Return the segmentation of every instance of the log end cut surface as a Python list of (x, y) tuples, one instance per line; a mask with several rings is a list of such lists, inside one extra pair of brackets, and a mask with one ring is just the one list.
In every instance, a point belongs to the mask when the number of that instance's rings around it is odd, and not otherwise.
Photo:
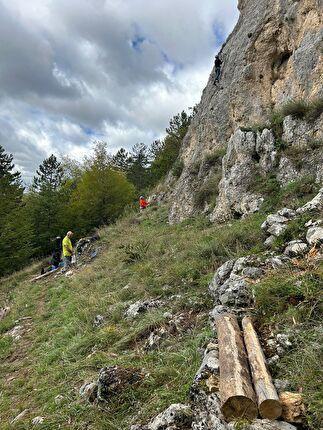
[(282, 409), (283, 407), (282, 416), (282, 420), (292, 423), (301, 423), (304, 421), (305, 407), (303, 401), (301, 393), (283, 392), (279, 396), (282, 403)]
[(259, 405), (259, 412), (262, 418), (266, 418), (272, 420), (274, 420), (278, 418), (282, 415), (282, 407), (279, 401), (277, 400), (272, 399), (268, 399), (264, 401)]
[(258, 415), (258, 410), (256, 404), (250, 399), (246, 397), (242, 396), (232, 396), (222, 405), (221, 410), (224, 416), (227, 420), (231, 420), (241, 418), (245, 418), (251, 420), (255, 419)]

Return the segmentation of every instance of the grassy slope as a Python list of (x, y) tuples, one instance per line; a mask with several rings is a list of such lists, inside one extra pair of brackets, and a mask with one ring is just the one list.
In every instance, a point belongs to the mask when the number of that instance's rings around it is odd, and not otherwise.
[[(31, 330), (18, 342), (12, 342), (5, 335), (0, 338), (1, 378), (0, 417), (1, 429), (12, 428), (8, 422), (25, 408), (29, 409), (29, 414), (14, 427), (24, 429), (31, 428), (31, 418), (40, 415), (45, 417), (45, 422), (37, 428), (46, 429), (127, 429), (131, 423), (147, 419), (174, 402), (185, 402), (190, 384), (201, 360), (197, 349), (204, 346), (211, 334), (206, 315), (213, 305), (206, 293), (208, 283), (217, 267), (229, 258), (262, 251), (263, 236), (259, 227), (265, 215), (255, 215), (244, 220), (234, 221), (224, 227), (211, 225), (200, 217), (172, 227), (167, 222), (167, 207), (156, 211), (151, 208), (136, 221), (135, 215), (129, 215), (113, 226), (102, 230), (101, 253), (93, 263), (83, 268), (71, 278), (48, 279), (33, 285), (28, 280), (40, 267), (35, 266), (12, 276), (2, 281), (0, 296), (1, 303), (9, 293), (12, 310), (0, 323), (0, 332), (4, 333), (14, 325), (17, 318), (32, 316)], [(126, 390), (121, 397), (113, 399), (107, 411), (101, 411), (81, 399), (78, 391), (83, 382), (95, 380), (101, 367), (114, 364), (145, 369), (146, 375), (142, 384)], [(187, 314), (194, 310), (192, 327), (182, 335), (168, 338), (157, 351), (142, 352), (143, 342), (137, 338), (150, 324), (163, 324), (165, 311)], [(160, 297), (166, 299), (175, 293), (181, 298), (170, 300), (165, 307), (152, 310), (130, 321), (123, 319), (123, 313), (128, 304), (139, 299)], [(260, 296), (259, 316), (267, 324), (272, 324), (275, 313), (262, 312), (261, 303), (265, 304), (268, 297), (263, 292)], [(108, 324), (100, 328), (93, 328), (93, 318), (99, 313), (108, 317)], [(64, 396), (63, 402), (57, 406), (54, 398), (59, 394)], [(288, 366), (278, 372), (287, 372)]]

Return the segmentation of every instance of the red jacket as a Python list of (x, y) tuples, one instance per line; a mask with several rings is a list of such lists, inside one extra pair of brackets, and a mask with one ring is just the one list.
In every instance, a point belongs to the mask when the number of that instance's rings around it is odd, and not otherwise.
[(148, 202), (146, 201), (144, 200), (146, 199), (141, 198), (139, 202), (140, 206), (140, 208), (144, 208), (143, 209), (147, 207), (148, 206)]

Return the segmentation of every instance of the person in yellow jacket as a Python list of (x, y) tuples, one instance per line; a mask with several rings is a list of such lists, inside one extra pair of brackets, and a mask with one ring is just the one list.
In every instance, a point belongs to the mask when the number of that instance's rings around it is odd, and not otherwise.
[(71, 241), (72, 236), (73, 238), (73, 233), (72, 231), (68, 231), (62, 242), (62, 246), (64, 261), (64, 267), (66, 267), (70, 265), (72, 260), (73, 249)]

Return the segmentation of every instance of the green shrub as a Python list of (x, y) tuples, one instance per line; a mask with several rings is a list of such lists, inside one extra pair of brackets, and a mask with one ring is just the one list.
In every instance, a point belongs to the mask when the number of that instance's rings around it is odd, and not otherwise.
[(264, 236), (261, 231), (260, 226), (263, 220), (264, 216), (260, 214), (254, 214), (242, 220), (233, 221), (229, 226), (224, 226), (219, 229), (214, 236), (208, 243), (204, 244), (200, 251), (200, 258), (215, 261), (220, 265), (229, 259), (239, 257), (248, 254), (259, 253), (263, 248)]
[(278, 151), (282, 151), (286, 150), (289, 146), (289, 144), (285, 141), (283, 139), (277, 138), (279, 139), (275, 139), (275, 146)]
[(295, 392), (301, 389), (306, 405), (307, 428), (313, 430), (320, 428), (320, 423), (323, 419), (322, 414), (322, 388), (320, 375), (322, 359), (322, 332), (320, 325), (322, 306), (322, 283), (323, 267), (322, 263), (316, 268), (311, 267), (304, 262), (303, 270), (292, 265), (288, 268), (273, 273), (259, 283), (253, 286), (255, 297), (255, 309), (259, 326), (264, 328), (275, 325), (276, 329), (289, 335), (292, 345), (291, 349), (285, 353), (278, 366), (274, 371), (273, 377), (288, 380), (292, 385)]
[(270, 119), (271, 129), (272, 129), (275, 136), (277, 140), (281, 139), (281, 137), (283, 133), (283, 126), (284, 116), (281, 111), (282, 110), (276, 110), (272, 112)]
[(222, 176), (221, 172), (218, 172), (214, 174), (209, 178), (207, 180), (202, 186), (196, 193), (194, 197), (194, 205), (199, 208), (204, 207), (202, 206), (206, 203), (204, 202), (210, 203), (211, 201), (215, 202), (216, 198), (218, 195), (218, 186)]
[(320, 332), (314, 328), (305, 332), (304, 330), (293, 338), (296, 347), (282, 359), (278, 375), (278, 378), (287, 379), (296, 390), (301, 388), (306, 406), (306, 411), (305, 416), (309, 429), (319, 429), (323, 421), (322, 406), (322, 399), (323, 397), (321, 379), (321, 370), (319, 366), (322, 361), (322, 336)]
[(263, 195), (265, 199), (261, 207), (261, 211), (267, 213), (275, 210), (283, 206), (292, 208), (296, 208), (302, 205), (317, 193), (319, 188), (315, 181), (315, 177), (311, 176), (305, 176), (296, 181), (290, 183), (285, 186), (281, 186), (274, 174), (267, 177), (264, 177), (260, 175), (255, 175), (253, 181), (249, 186), (249, 190)]
[(181, 160), (176, 160), (173, 166), (172, 171), (173, 175), (177, 178), (179, 178), (180, 177), (182, 172), (184, 168), (184, 162)]
[(251, 124), (248, 126), (240, 127), (240, 130), (244, 132), (252, 132), (256, 133), (257, 132), (261, 132), (265, 129), (267, 129), (271, 128), (271, 124), (265, 123), (254, 123), (256, 124)]
[(241, 418), (243, 419), (239, 419), (235, 421), (234, 422), (234, 430), (248, 430), (246, 429), (250, 428), (250, 422), (248, 420)]
[(315, 176), (305, 176), (297, 180), (292, 182), (281, 188), (279, 199), (281, 206), (287, 206), (292, 208), (296, 208), (304, 204), (313, 197), (319, 191), (319, 186), (315, 182)]
[(283, 105), (278, 109), (273, 111), (270, 118), (270, 126), (274, 132), (275, 135), (278, 140), (281, 138), (283, 131), (283, 122), (285, 117), (289, 115), (295, 118), (304, 118), (310, 122), (315, 120), (322, 114), (323, 110), (323, 97), (319, 97), (308, 102), (302, 99), (297, 99), (289, 101)]
[(280, 196), (279, 192), (281, 187), (279, 183), (274, 174), (269, 176), (263, 176), (258, 174), (253, 177), (252, 181), (249, 185), (248, 190), (251, 192), (258, 193), (264, 196), (265, 200), (261, 208), (262, 212), (268, 212), (272, 210), (278, 206), (280, 201)]
[(305, 159), (310, 150), (309, 148), (305, 147), (296, 147), (290, 146), (286, 148), (285, 153), (287, 157), (291, 160), (294, 166), (297, 170), (301, 169), (304, 163), (304, 159)]
[(306, 119), (309, 121), (313, 121), (317, 119), (323, 112), (323, 97), (319, 97), (313, 100), (308, 104), (308, 108), (306, 114)]
[(249, 190), (258, 193), (262, 193), (266, 195), (271, 195), (269, 194), (276, 193), (280, 189), (280, 185), (278, 181), (274, 175), (267, 176), (263, 176), (259, 174), (254, 176), (252, 183), (249, 184)]
[(218, 148), (218, 149), (212, 152), (206, 154), (203, 161), (206, 164), (210, 166), (219, 165), (221, 164), (223, 156), (224, 156), (226, 152), (226, 148)]
[(308, 103), (301, 99), (294, 99), (296, 100), (291, 100), (284, 104), (281, 109), (281, 113), (283, 117), (290, 115), (295, 118), (304, 118), (306, 114), (308, 111), (309, 107)]
[(129, 263), (133, 263), (142, 260), (145, 256), (150, 246), (150, 243), (144, 240), (141, 240), (136, 243), (132, 244), (128, 244), (124, 246), (124, 251), (126, 255), (124, 262)]
[(281, 248), (285, 244), (293, 240), (302, 238), (302, 237), (305, 233), (304, 229), (304, 225), (311, 217), (312, 216), (308, 214), (297, 218), (296, 219), (289, 222), (285, 231), (278, 237), (274, 240), (273, 246)]

